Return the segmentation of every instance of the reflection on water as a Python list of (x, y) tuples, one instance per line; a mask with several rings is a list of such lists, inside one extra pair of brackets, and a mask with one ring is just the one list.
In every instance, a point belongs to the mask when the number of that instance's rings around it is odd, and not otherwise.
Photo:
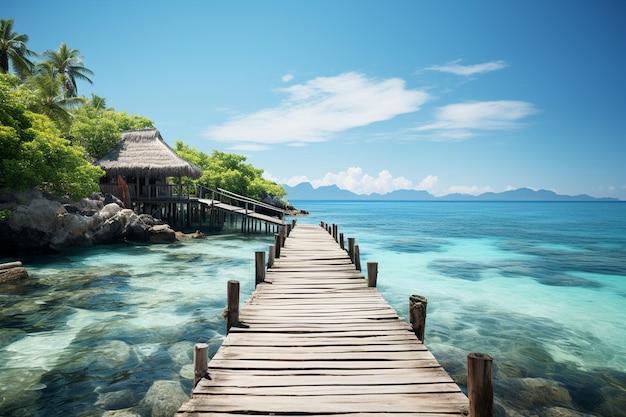
[[(296, 204), (314, 214), (297, 220), (302, 223), (335, 222), (346, 237), (357, 237), (363, 265), (368, 261), (379, 262), (378, 289), (402, 317), (406, 317), (409, 294), (419, 294), (428, 297), (427, 345), (458, 384), (464, 387), (466, 354), (475, 350), (493, 355), (497, 415), (546, 416), (626, 416), (626, 256), (626, 205), (576, 205), (533, 204), (308, 202)], [(0, 416), (93, 416), (174, 414), (178, 404), (188, 398), (193, 377), (192, 356), (194, 343), (209, 342), (211, 355), (219, 348), (224, 336), (223, 312), (227, 280), (240, 280), (243, 302), (254, 287), (254, 252), (273, 244), (273, 237), (231, 235), (164, 245), (120, 245), (97, 247), (23, 260), (32, 278), (27, 281), (0, 287)]]

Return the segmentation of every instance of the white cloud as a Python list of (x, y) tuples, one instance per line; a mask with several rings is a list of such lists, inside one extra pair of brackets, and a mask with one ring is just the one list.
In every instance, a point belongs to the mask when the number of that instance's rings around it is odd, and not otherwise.
[(431, 97), (423, 91), (406, 89), (404, 80), (397, 78), (379, 80), (369, 79), (362, 74), (351, 72), (332, 77), (319, 77), (302, 84), (294, 85), (278, 90), (288, 95), (277, 107), (265, 109), (246, 115), (231, 119), (222, 125), (211, 127), (204, 132), (205, 136), (216, 141), (267, 144), (302, 144), (327, 141), (336, 133), (382, 121), (389, 120), (399, 115), (418, 111), (421, 105)]
[(387, 170), (382, 170), (375, 176), (364, 173), (363, 169), (359, 167), (351, 167), (346, 170), (338, 173), (327, 173), (320, 179), (315, 179), (311, 180), (305, 176), (295, 176), (285, 181), (286, 185), (293, 186), (303, 182), (309, 182), (315, 188), (322, 186), (336, 185), (338, 188), (350, 191), (357, 194), (366, 195), (374, 193), (385, 194), (395, 190), (406, 189), (415, 189), (411, 180), (401, 176), (396, 178)]
[(440, 66), (434, 65), (425, 69), (429, 70), (448, 73), (464, 76), (471, 76), (477, 74), (485, 73), (502, 69), (508, 66), (505, 61), (501, 60), (472, 65), (459, 65), (458, 60)]
[(433, 175), (428, 175), (428, 176), (421, 180), (419, 184), (416, 188), (416, 189), (420, 190), (424, 190), (432, 192), (434, 192), (437, 190), (438, 182), (438, 177)]
[(286, 184), (292, 187), (304, 182), (310, 182), (307, 176), (306, 176), (300, 175), (302, 176), (295, 176), (290, 178), (284, 182)]
[(474, 136), (481, 130), (508, 130), (518, 128), (522, 126), (521, 120), (535, 113), (535, 107), (530, 103), (522, 101), (501, 100), (495, 101), (468, 102), (452, 104), (438, 108), (435, 114), (435, 121), (426, 125), (418, 127), (414, 131), (429, 131), (433, 132), (432, 138), (442, 140), (462, 140)]
[(282, 82), (286, 83), (294, 79), (294, 76), (291, 74), (286, 74), (282, 76), (281, 79)]
[(494, 190), (489, 186), (485, 186), (481, 187), (475, 185), (471, 186), (449, 186), (447, 194), (457, 193), (473, 195), (478, 195), (487, 192), (493, 192)]

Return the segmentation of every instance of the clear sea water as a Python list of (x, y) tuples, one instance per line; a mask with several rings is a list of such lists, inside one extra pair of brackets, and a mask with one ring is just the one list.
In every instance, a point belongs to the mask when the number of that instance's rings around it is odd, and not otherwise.
[[(375, 202), (293, 201), (294, 206), (311, 212), (310, 216), (297, 218), (299, 223), (336, 223), (345, 237), (356, 237), (363, 267), (370, 261), (379, 263), (378, 288), (389, 303), (406, 319), (409, 295), (418, 294), (428, 298), (425, 343), (446, 369), (464, 389), (466, 354), (479, 351), (493, 356), (496, 415), (529, 416), (626, 416), (626, 203), (410, 202)], [(222, 316), (228, 279), (240, 280), (243, 302), (254, 288), (254, 252), (272, 245), (274, 236), (225, 233), (200, 240), (154, 245), (121, 244), (70, 250), (61, 254), (22, 258), (32, 278), (26, 282), (0, 286), (0, 416), (149, 416), (153, 411), (154, 381), (171, 381), (167, 395), (190, 392), (193, 377), (192, 354), (194, 343), (209, 342), (211, 354), (220, 346), (225, 330)]]

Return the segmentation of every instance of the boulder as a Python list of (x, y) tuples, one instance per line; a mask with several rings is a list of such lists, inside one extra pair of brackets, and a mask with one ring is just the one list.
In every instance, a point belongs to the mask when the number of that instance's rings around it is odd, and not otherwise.
[(169, 225), (156, 225), (149, 228), (148, 231), (149, 234), (148, 241), (154, 243), (167, 243), (176, 241), (176, 234), (174, 230), (169, 227)]
[(0, 194), (0, 209), (3, 213), (0, 223), (0, 253), (11, 254), (41, 252), (57, 252), (67, 247), (110, 243), (122, 240), (158, 242), (172, 242), (176, 240), (175, 232), (162, 221), (146, 214), (138, 215), (129, 209), (123, 209), (120, 200), (111, 195), (102, 196), (99, 192), (92, 194), (91, 198), (74, 202), (67, 199), (44, 195), (36, 191)]
[(180, 383), (176, 381), (159, 380), (154, 382), (147, 392), (141, 405), (149, 409), (151, 417), (171, 417), (176, 413), (182, 404), (189, 400), (189, 396), (185, 394)]
[(0, 270), (0, 283), (15, 281), (29, 278), (27, 270), (23, 267), (13, 267), (15, 268), (3, 269)]

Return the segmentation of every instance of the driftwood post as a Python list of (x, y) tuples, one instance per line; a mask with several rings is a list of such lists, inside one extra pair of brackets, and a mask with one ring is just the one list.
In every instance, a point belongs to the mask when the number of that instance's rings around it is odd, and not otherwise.
[(356, 270), (361, 271), (360, 252), (359, 245), (355, 245), (354, 248), (354, 262), (356, 269)]
[(255, 254), (255, 286), (265, 281), (265, 251), (256, 251)]
[(409, 298), (409, 310), (410, 322), (415, 333), (417, 337), (420, 341), (424, 342), (425, 328), (426, 320), (427, 304), (427, 300), (425, 297), (417, 295), (411, 295)]
[(197, 385), (200, 380), (208, 375), (208, 344), (204, 343), (197, 343), (194, 347), (194, 353), (193, 357), (194, 367), (194, 381), (193, 388)]
[(492, 370), (493, 358), (486, 354), (480, 353), (470, 353), (467, 357), (468, 379), (468, 393), (470, 409), (470, 417), (493, 417), (493, 395)]
[(378, 263), (376, 262), (367, 262), (368, 282), (368, 287), (376, 287), (377, 285)]
[(275, 253), (275, 245), (269, 245), (268, 262), (268, 263), (267, 267), (270, 268), (273, 266)]
[(238, 281), (234, 280), (229, 280), (227, 286), (227, 300), (226, 323), (226, 333), (228, 334), (231, 327), (239, 323), (239, 311), (240, 285)]

